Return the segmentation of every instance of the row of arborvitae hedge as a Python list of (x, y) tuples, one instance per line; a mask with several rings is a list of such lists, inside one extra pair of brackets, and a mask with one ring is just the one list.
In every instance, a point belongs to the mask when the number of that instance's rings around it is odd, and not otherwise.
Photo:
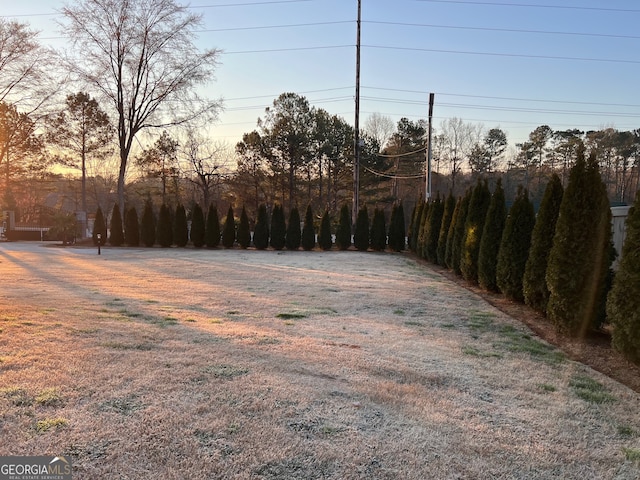
[(492, 194), (485, 181), (480, 181), (462, 197), (456, 200), (450, 195), (445, 199), (440, 198), (416, 205), (409, 229), (409, 248), (422, 258), (450, 269), (467, 280), (489, 291), (500, 292), (512, 300), (523, 302), (547, 316), (561, 333), (580, 338), (602, 327), (607, 319), (612, 325), (613, 345), (635, 363), (640, 363), (640, 211), (640, 192), (627, 220), (627, 236), (619, 269), (614, 282), (611, 267), (615, 254), (611, 240), (611, 214), (605, 187), (601, 178), (595, 156), (585, 159), (585, 148), (581, 146), (565, 192), (559, 179), (555, 174), (548, 184), (537, 217), (526, 190), (520, 188), (512, 206), (507, 213), (503, 188), (499, 180)]
[[(98, 244), (98, 233), (102, 244), (108, 243), (113, 246), (154, 246), (169, 247), (173, 245), (184, 247), (190, 242), (197, 248), (205, 247), (246, 248), (252, 246), (260, 250), (270, 247), (276, 250), (286, 249), (291, 250), (313, 250), (317, 246), (326, 251), (333, 248), (332, 220), (328, 211), (323, 214), (317, 237), (312, 208), (307, 207), (302, 230), (300, 228), (301, 220), (298, 208), (292, 207), (286, 223), (284, 209), (279, 204), (274, 205), (270, 219), (265, 205), (259, 206), (252, 236), (248, 215), (244, 206), (237, 223), (231, 206), (222, 227), (215, 206), (210, 206), (206, 218), (200, 205), (195, 204), (191, 211), (191, 226), (189, 230), (186, 209), (179, 204), (173, 213), (167, 205), (162, 205), (156, 219), (151, 202), (146, 202), (141, 221), (134, 207), (126, 210), (124, 224), (118, 205), (113, 206), (108, 233), (103, 212), (99, 207), (96, 213), (93, 235), (94, 246)], [(388, 232), (384, 212), (376, 207), (371, 223), (366, 205), (358, 213), (353, 240), (355, 248), (362, 251), (368, 250), (381, 251), (388, 247), (394, 251), (402, 251), (405, 247), (406, 232), (402, 204), (396, 204), (392, 209)], [(351, 217), (348, 206), (344, 205), (340, 211), (339, 221), (335, 233), (335, 244), (338, 249), (345, 250), (352, 246)]]

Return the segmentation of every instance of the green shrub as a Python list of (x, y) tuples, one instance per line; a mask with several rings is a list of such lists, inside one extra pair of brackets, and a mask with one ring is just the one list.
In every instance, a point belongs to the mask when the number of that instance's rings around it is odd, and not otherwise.
[(462, 205), (463, 201), (463, 197), (459, 197), (456, 202), (452, 215), (450, 225), (447, 233), (447, 237), (445, 251), (445, 267), (452, 270), (453, 268), (453, 257), (455, 230)]
[(437, 257), (438, 241), (443, 218), (445, 205), (442, 201), (439, 194), (430, 208), (430, 212), (427, 223), (427, 229), (425, 235), (425, 243), (424, 258), (433, 263), (437, 263)]
[(242, 249), (248, 248), (251, 242), (251, 235), (249, 221), (244, 205), (241, 212), (240, 220), (237, 233), (237, 239), (238, 243)]
[(630, 210), (626, 222), (626, 236), (618, 271), (613, 282), (613, 287), (608, 297), (607, 308), (608, 318), (612, 326), (612, 339), (614, 348), (621, 352), (625, 357), (640, 366), (640, 189), (636, 195), (634, 205)]
[(301, 243), (301, 234), (300, 225), (301, 221), (299, 211), (295, 205), (290, 211), (289, 220), (287, 227), (286, 234), (286, 246), (287, 250), (299, 250)]
[(224, 248), (233, 248), (236, 239), (235, 222), (234, 214), (232, 206), (229, 206), (227, 215), (225, 221), (222, 236), (222, 244)]
[(207, 247), (212, 248), (219, 246), (221, 236), (219, 218), (217, 208), (213, 204), (209, 206), (206, 220), (205, 239), (205, 243)]
[(110, 226), (110, 234), (109, 243), (113, 246), (121, 246), (124, 242), (124, 235), (123, 230), (122, 219), (119, 207), (116, 203), (113, 208), (111, 217)]
[(531, 245), (523, 279), (523, 289), (525, 303), (541, 313), (546, 313), (549, 294), (545, 277), (550, 253), (552, 247), (563, 194), (563, 187), (560, 179), (555, 173), (547, 185), (540, 207), (532, 234)]
[(271, 225), (271, 232), (270, 245), (276, 250), (281, 250), (285, 247), (286, 241), (286, 228), (284, 211), (282, 206), (278, 204), (275, 204), (272, 212)]
[(185, 208), (180, 203), (176, 208), (174, 224), (174, 240), (175, 244), (179, 247), (185, 247), (188, 242), (188, 226)]
[[(101, 245), (105, 245), (107, 240), (107, 230), (103, 212), (102, 211), (101, 207), (98, 207), (95, 216), (92, 238), (93, 239), (93, 243), (96, 247), (99, 243)], [(100, 243), (98, 241), (98, 234), (100, 234)]]
[(478, 282), (481, 287), (490, 291), (498, 291), (496, 275), (498, 256), (506, 218), (506, 212), (505, 197), (501, 179), (498, 179), (495, 190), (492, 196), (483, 230), (478, 259)]
[(204, 214), (201, 206), (197, 203), (195, 203), (192, 210), (192, 220), (190, 232), (190, 237), (191, 241), (196, 248), (200, 248), (204, 245), (205, 241), (205, 223)]
[(414, 209), (414, 213), (412, 217), (412, 221), (410, 226), (409, 237), (409, 248), (412, 252), (417, 253), (417, 246), (423, 210), (425, 206), (425, 201), (420, 200)]
[(524, 302), (522, 281), (531, 241), (531, 236), (535, 221), (535, 214), (533, 206), (528, 197), (528, 192), (520, 187), (514, 203), (509, 212), (505, 225), (500, 246), (496, 271), (496, 282), (499, 288), (507, 297), (520, 302)]
[[(151, 200), (147, 200), (144, 207), (139, 232), (139, 236), (144, 246), (151, 247), (156, 243), (156, 221)], [(170, 230), (170, 219), (168, 225)], [(137, 213), (135, 217), (137, 222)]]
[(546, 274), (547, 285), (550, 292), (546, 315), (554, 322), (558, 331), (573, 336), (585, 336), (588, 331), (599, 327), (601, 306), (610, 259), (609, 253), (611, 232), (610, 219), (611, 214), (605, 187), (600, 176), (595, 153), (586, 162), (584, 144), (578, 150), (577, 160), (570, 173), (569, 181), (562, 200)]
[(464, 234), (462, 242), (460, 269), (464, 278), (468, 281), (476, 284), (478, 280), (478, 260), (481, 241), (485, 222), (491, 199), (491, 195), (486, 181), (478, 181), (472, 193), (464, 229)]
[(356, 221), (356, 226), (354, 236), (354, 245), (358, 251), (364, 251), (368, 250), (369, 246), (369, 222), (368, 211), (366, 206), (362, 206), (358, 213)]
[(257, 249), (262, 250), (266, 249), (269, 244), (269, 230), (268, 215), (266, 205), (262, 204), (258, 207), (257, 219), (256, 224), (254, 230), (254, 235), (253, 239), (254, 245)]
[(426, 242), (427, 226), (429, 221), (429, 217), (431, 212), (432, 202), (426, 202), (423, 207), (418, 228), (416, 244), (416, 253), (420, 258), (424, 258), (425, 251), (426, 247)]
[(470, 188), (466, 193), (462, 200), (454, 228), (454, 233), (452, 246), (451, 269), (458, 275), (462, 275), (461, 266), (462, 254), (465, 235), (465, 226), (472, 194), (472, 190)]
[(386, 246), (386, 236), (385, 215), (383, 210), (375, 207), (374, 211), (370, 234), (370, 245), (373, 250), (378, 251), (383, 251)]
[(315, 233), (314, 221), (312, 209), (311, 205), (308, 205), (306, 210), (304, 223), (302, 233), (302, 240), (301, 238), (302, 247), (305, 251), (309, 251), (314, 249), (316, 244)]
[(348, 206), (344, 203), (340, 210), (339, 221), (336, 233), (336, 246), (341, 250), (347, 250), (351, 245), (351, 217)]
[(163, 204), (160, 209), (158, 220), (156, 237), (158, 243), (161, 247), (166, 248), (170, 247), (173, 243), (173, 233), (171, 217), (171, 213), (168, 205)]
[(441, 224), (440, 230), (438, 234), (437, 257), (437, 263), (442, 266), (446, 266), (446, 254), (447, 238), (456, 204), (456, 200), (450, 192), (444, 204), (443, 214)]
[(319, 234), (318, 243), (321, 249), (326, 251), (331, 249), (333, 243), (331, 231), (331, 221), (330, 216), (328, 210), (325, 210), (321, 222)]
[(388, 239), (388, 244), (390, 249), (396, 252), (399, 252), (405, 249), (406, 243), (406, 232), (403, 207), (401, 202), (393, 206), (389, 224)]
[(138, 216), (135, 207), (131, 207), (126, 211), (125, 218), (125, 242), (128, 246), (135, 247), (139, 246), (140, 242), (140, 226), (138, 220)]

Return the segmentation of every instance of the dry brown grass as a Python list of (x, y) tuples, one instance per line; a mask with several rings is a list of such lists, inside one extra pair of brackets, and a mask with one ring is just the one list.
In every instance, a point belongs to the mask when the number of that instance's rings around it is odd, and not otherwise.
[(73, 458), (75, 479), (207, 479), (212, 478), (264, 479), (447, 479), (462, 478), (634, 479), (640, 477), (640, 395), (548, 346), (520, 324), (475, 295), (403, 255), (348, 252), (288, 252), (103, 249), (99, 258), (92, 249), (43, 247), (36, 244), (2, 244), (0, 254), (0, 455), (65, 454)]

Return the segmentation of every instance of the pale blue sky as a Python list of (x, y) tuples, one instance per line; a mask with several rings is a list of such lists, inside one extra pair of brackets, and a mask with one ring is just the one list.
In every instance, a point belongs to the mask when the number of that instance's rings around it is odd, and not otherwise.
[[(596, 129), (609, 126), (624, 130), (640, 128), (640, 100), (638, 90), (640, 75), (640, 3), (636, 0), (362, 0), (361, 126), (373, 111), (390, 116), (395, 122), (403, 116), (416, 120), (427, 116), (428, 92), (435, 92), (434, 127), (438, 127), (444, 118), (456, 117), (491, 128), (499, 127), (506, 131), (511, 144), (523, 141), (536, 126), (546, 123), (554, 129)], [(219, 139), (234, 144), (255, 127), (257, 119), (281, 92), (295, 92), (306, 96), (312, 104), (344, 117), (350, 124), (354, 121), (355, 63), (357, 0), (304, 0), (298, 1), (240, 0), (198, 0), (190, 3), (192, 9), (204, 15), (204, 26), (198, 41), (204, 47), (224, 50), (216, 79), (208, 88), (212, 97), (224, 97), (226, 109), (212, 133)], [(59, 46), (63, 44), (52, 14), (64, 4), (58, 0), (30, 0), (26, 2), (2, 1), (2, 16), (17, 15), (40, 31), (43, 43)]]

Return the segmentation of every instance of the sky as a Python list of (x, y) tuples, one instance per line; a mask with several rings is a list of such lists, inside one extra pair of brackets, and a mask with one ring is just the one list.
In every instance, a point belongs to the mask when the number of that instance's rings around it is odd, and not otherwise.
[[(360, 122), (361, 128), (372, 113), (382, 114), (397, 122), (402, 116), (414, 121), (427, 118), (429, 93), (435, 93), (433, 124), (436, 132), (444, 120), (454, 117), (489, 128), (499, 127), (506, 132), (510, 145), (524, 141), (537, 126), (545, 124), (556, 130), (577, 128), (585, 131), (609, 127), (625, 130), (640, 128), (640, 31), (640, 3), (636, 0), (362, 0)], [(214, 139), (234, 145), (255, 128), (257, 120), (281, 93), (292, 92), (305, 96), (312, 105), (338, 115), (354, 125), (355, 112), (357, 0), (193, 0), (188, 8), (202, 15), (203, 24), (197, 42), (200, 47), (222, 50), (215, 80), (205, 87), (210, 98), (223, 98), (225, 107), (211, 133)], [(2, 0), (1, 16), (26, 22), (39, 31), (42, 43), (59, 49), (66, 43), (56, 22), (64, 2), (59, 0), (32, 0), (20, 2)]]

